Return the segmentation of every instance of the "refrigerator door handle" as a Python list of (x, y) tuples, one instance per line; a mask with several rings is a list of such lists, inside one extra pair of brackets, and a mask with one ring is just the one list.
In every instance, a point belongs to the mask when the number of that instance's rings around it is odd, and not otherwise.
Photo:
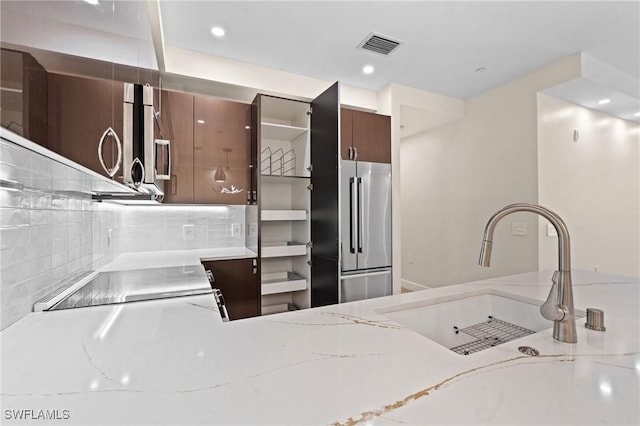
[(350, 253), (355, 253), (354, 236), (355, 222), (357, 219), (353, 220), (358, 216), (356, 216), (357, 212), (354, 210), (356, 203), (354, 202), (355, 192), (355, 178), (351, 177), (349, 180), (350, 184), (349, 209), (350, 214), (349, 215), (349, 229), (350, 249)]
[(363, 253), (363, 242), (362, 225), (364, 221), (364, 217), (363, 198), (364, 196), (362, 186), (362, 178), (358, 176), (357, 180), (358, 204), (358, 216), (357, 233), (358, 249), (358, 253)]

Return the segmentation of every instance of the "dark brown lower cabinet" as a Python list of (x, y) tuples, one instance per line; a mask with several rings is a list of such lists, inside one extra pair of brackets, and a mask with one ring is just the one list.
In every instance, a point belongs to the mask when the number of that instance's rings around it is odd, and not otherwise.
[(224, 297), (230, 320), (259, 316), (261, 311), (260, 275), (259, 260), (255, 258), (248, 259), (240, 259), (209, 261), (201, 262), (206, 270), (211, 270), (215, 279), (212, 287), (220, 289)]

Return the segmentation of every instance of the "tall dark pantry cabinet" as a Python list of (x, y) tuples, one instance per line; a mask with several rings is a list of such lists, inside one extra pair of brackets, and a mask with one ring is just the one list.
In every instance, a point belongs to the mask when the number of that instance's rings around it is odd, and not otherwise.
[(249, 200), (258, 204), (258, 249), (261, 266), (261, 279), (260, 294), (263, 314), (338, 303), (339, 267), (339, 210), (338, 184), (340, 116), (339, 87), (337, 82), (311, 102), (306, 102), (258, 94), (252, 105), (253, 186), (257, 194)]

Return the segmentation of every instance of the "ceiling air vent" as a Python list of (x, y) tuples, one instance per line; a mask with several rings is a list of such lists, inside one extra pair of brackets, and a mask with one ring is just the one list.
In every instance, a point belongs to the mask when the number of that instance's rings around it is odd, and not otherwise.
[(394, 51), (401, 43), (401, 42), (391, 39), (385, 36), (379, 34), (371, 33), (357, 46), (360, 48), (384, 55), (388, 55)]

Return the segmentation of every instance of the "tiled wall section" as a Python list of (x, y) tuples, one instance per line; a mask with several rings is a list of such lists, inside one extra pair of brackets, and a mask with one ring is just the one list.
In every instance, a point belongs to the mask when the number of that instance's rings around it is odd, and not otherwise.
[(87, 174), (11, 143), (0, 140), (0, 179), (22, 183), (24, 190), (0, 189), (0, 330), (5, 328), (32, 311), (33, 303), (78, 273), (99, 268), (112, 260), (121, 253), (145, 251), (235, 247), (245, 247), (245, 206), (125, 206), (94, 202), (82, 194), (94, 190), (103, 190), (104, 183)]
[(0, 189), (0, 328), (5, 328), (32, 310), (33, 303), (58, 286), (60, 281), (86, 270), (94, 269), (110, 261), (116, 253), (113, 247), (109, 247), (107, 230), (116, 228), (119, 223), (118, 207), (93, 203), (82, 193), (91, 189), (92, 181), (91, 177), (77, 170), (5, 141), (0, 141), (0, 179), (22, 183), (25, 189), (17, 190)]
[(245, 247), (245, 206), (179, 206), (163, 205), (161, 206), (126, 206), (121, 212), (121, 220), (114, 238), (118, 252), (130, 252), (235, 247)]

